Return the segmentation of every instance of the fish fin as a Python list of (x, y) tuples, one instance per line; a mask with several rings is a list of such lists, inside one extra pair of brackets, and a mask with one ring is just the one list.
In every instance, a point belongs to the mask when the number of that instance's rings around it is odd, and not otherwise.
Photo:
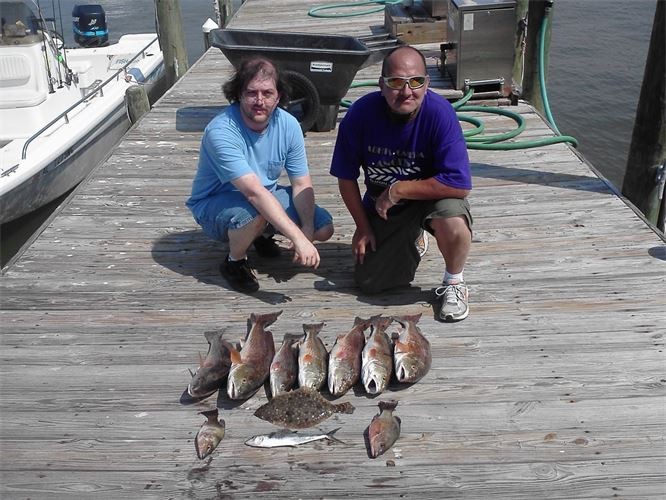
[(270, 313), (262, 314), (251, 313), (249, 321), (251, 325), (260, 324), (263, 326), (268, 326), (275, 322), (282, 313), (284, 311), (280, 310), (275, 312)]
[(310, 324), (303, 324), (303, 329), (306, 334), (311, 334), (312, 336), (316, 336), (322, 329), (324, 325), (323, 321), (322, 323)]
[(204, 365), (204, 359), (201, 353), (202, 352), (198, 352), (199, 367), (203, 367)]
[(223, 334), (223, 331), (219, 330), (210, 330), (204, 332), (204, 336), (210, 345), (211, 344), (216, 340), (221, 338)]
[(193, 376), (194, 378), (195, 374), (188, 366), (188, 371), (190, 374), (192, 378)]
[(203, 412), (198, 412), (202, 415), (208, 418), (209, 421), (212, 421), (217, 422), (219, 412), (217, 408), (214, 408), (214, 409), (202, 411)]
[(313, 356), (312, 355), (308, 353), (309, 354), (305, 354), (302, 359), (304, 363), (305, 362), (311, 362), (313, 360)]
[(398, 400), (382, 400), (384, 401), (379, 401), (378, 405), (380, 410), (388, 410), (392, 411), (396, 408), (398, 404)]
[(337, 431), (341, 429), (341, 427), (337, 427), (339, 428), (334, 429), (327, 433), (325, 433), (327, 439), (342, 444), (347, 444), (334, 436), (334, 435)]
[(406, 315), (394, 316), (393, 319), (399, 322), (404, 325), (406, 323), (411, 323), (415, 324), (421, 319), (422, 315), (422, 313), (417, 313), (419, 314)]
[(232, 347), (230, 350), (230, 358), (232, 363), (235, 364), (240, 364), (242, 361), (240, 353), (238, 350)]
[(407, 350), (408, 350), (408, 344), (404, 343), (399, 340), (399, 336), (397, 336), (393, 339), (394, 341), (394, 350), (398, 352), (403, 352)]
[(342, 413), (351, 414), (354, 412), (355, 408), (352, 404), (348, 402), (338, 404), (334, 405), (335, 407), (335, 411), (338, 413)]

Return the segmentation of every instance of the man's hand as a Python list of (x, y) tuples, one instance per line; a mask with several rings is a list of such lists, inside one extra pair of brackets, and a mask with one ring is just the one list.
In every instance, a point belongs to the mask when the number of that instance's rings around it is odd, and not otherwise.
[(391, 186), (383, 191), (381, 195), (377, 199), (375, 205), (375, 209), (378, 215), (385, 220), (387, 219), (387, 213), (389, 209), (397, 204), (401, 200), (392, 199)]
[(369, 250), (374, 251), (376, 250), (376, 242), (374, 234), (372, 231), (364, 232), (357, 228), (352, 239), (352, 251), (355, 263), (363, 264), (366, 252)]
[(293, 244), (294, 253), (293, 262), (300, 264), (307, 267), (318, 268), (320, 261), (320, 257), (318, 251), (309, 239), (305, 238), (298, 238)]

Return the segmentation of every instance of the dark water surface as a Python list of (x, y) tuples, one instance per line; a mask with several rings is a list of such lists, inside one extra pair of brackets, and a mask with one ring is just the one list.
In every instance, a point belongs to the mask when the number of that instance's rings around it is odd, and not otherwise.
[[(555, 0), (553, 15), (547, 86), (551, 109), (555, 120), (562, 134), (571, 135), (578, 139), (580, 151), (597, 170), (619, 188), (622, 184), (644, 70), (657, 0)], [(115, 41), (124, 33), (155, 32), (154, 0), (97, 0), (93, 2), (62, 0), (59, 9), (56, 1), (55, 18), (62, 18), (65, 28), (64, 32), (67, 44), (72, 45), (71, 26), (72, 7), (78, 3), (100, 3), (105, 10), (111, 41)], [(190, 66), (204, 53), (203, 37), (201, 27), (208, 17), (214, 18), (213, 0), (181, 0), (183, 27)], [(20, 228), (2, 229), (2, 265), (18, 249), (23, 241), (49, 216), (50, 208), (39, 216), (21, 223)], [(41, 1), (45, 16), (53, 15), (52, 3)], [(306, 1), (303, 9), (309, 8)]]

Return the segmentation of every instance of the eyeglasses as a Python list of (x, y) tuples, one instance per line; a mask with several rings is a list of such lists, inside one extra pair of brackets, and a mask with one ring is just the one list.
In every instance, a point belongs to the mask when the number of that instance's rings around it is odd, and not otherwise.
[(278, 98), (278, 94), (272, 91), (260, 91), (250, 90), (242, 93), (241, 97), (250, 103), (254, 103), (260, 100), (270, 103), (274, 102)]
[(385, 85), (391, 89), (396, 90), (402, 90), (406, 84), (413, 90), (423, 87), (426, 81), (427, 77), (425, 76), (394, 77), (390, 76), (383, 76), (382, 79)]

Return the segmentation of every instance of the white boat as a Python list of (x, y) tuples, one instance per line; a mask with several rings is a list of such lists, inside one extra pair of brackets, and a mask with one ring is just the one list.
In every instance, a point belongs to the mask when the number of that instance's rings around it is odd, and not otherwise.
[(121, 36), (117, 43), (108, 44), (105, 25), (101, 31), (95, 18), (87, 19), (81, 31), (74, 29), (77, 43), (99, 46), (66, 48), (53, 20), (43, 18), (39, 8), (32, 0), (0, 0), (0, 13), (2, 17), (2, 32), (0, 40), (0, 223), (5, 223), (31, 212), (66, 193), (83, 180), (100, 163), (105, 160), (130, 126), (126, 103), (126, 90), (134, 84), (144, 85), (149, 93), (164, 82), (163, 57), (156, 34), (134, 34)]

